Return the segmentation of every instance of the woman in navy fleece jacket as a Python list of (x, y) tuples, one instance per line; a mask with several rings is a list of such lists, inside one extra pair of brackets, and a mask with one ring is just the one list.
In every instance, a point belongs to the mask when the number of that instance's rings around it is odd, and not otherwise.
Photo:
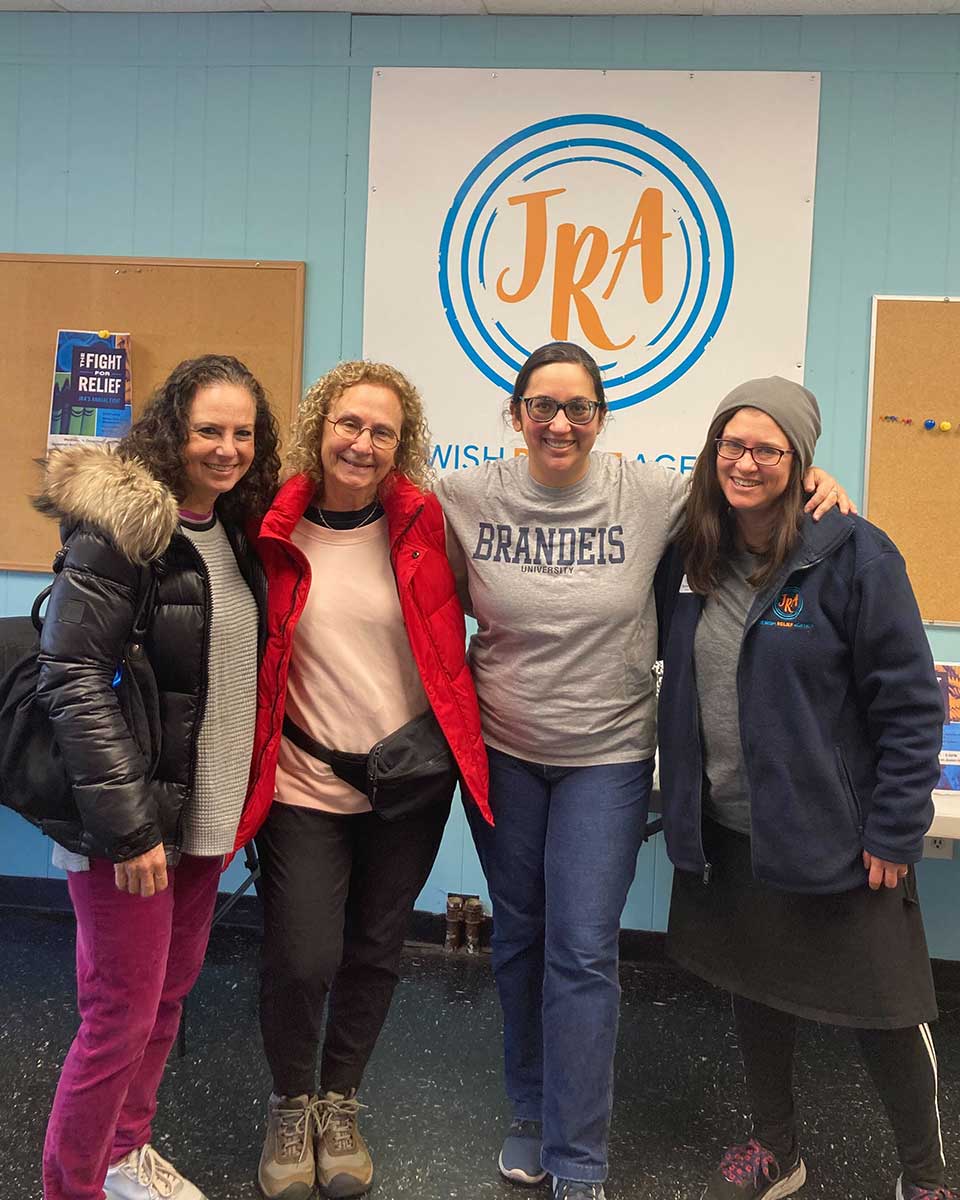
[(686, 573), (670, 622), (660, 706), (660, 753), (665, 835), (675, 874), (668, 943), (674, 957), (694, 972), (731, 991), (753, 1120), (750, 1140), (727, 1149), (704, 1194), (705, 1200), (778, 1200), (798, 1190), (806, 1180), (793, 1104), (792, 1063), (798, 1016), (852, 1027), (893, 1126), (902, 1172), (889, 1194), (899, 1200), (948, 1200), (937, 1106), (936, 1064), (928, 1024), (937, 1012), (913, 871), (931, 818), (943, 713), (931, 656), (902, 558), (884, 533), (860, 518), (831, 512), (817, 525), (803, 515), (799, 477), (812, 458), (821, 423), (815, 398), (800, 385), (775, 377), (742, 384), (720, 404), (695, 471), (683, 529), (675, 550)]

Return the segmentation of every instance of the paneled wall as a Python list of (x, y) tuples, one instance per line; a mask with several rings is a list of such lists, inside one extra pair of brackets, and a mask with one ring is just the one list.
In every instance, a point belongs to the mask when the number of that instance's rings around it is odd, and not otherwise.
[[(861, 495), (872, 293), (960, 294), (960, 219), (950, 210), (960, 188), (960, 17), (764, 18), (626, 17), (557, 18), (377, 17), (342, 14), (80, 15), (0, 13), (0, 251), (303, 259), (308, 263), (304, 378), (309, 379), (361, 349), (363, 271), (370, 77), (376, 65), (711, 70), (797, 70), (823, 73), (806, 380), (821, 400), (825, 430), (817, 459)], [(932, 953), (960, 960), (960, 862), (926, 862), (920, 871)], [(461, 814), (456, 813), (419, 906), (440, 911), (447, 890), (482, 891), (482, 881)], [(669, 894), (669, 868), (660, 838), (643, 850), (624, 922), (633, 928), (664, 928)], [(52, 874), (44, 841), (6, 811), (0, 813), (0, 874)], [(0, 614), (23, 613), (41, 583), (31, 576), (0, 574)], [(960, 630), (930, 632), (935, 655), (960, 660)], [(944, 514), (944, 536), (955, 536), (956, 514)]]

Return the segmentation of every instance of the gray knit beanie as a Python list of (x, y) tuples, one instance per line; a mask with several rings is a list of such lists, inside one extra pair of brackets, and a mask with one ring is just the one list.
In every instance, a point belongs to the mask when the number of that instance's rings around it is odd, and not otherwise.
[(778, 376), (749, 380), (737, 386), (720, 403), (714, 414), (713, 421), (723, 414), (745, 407), (755, 408), (769, 415), (781, 428), (797, 453), (802, 471), (806, 471), (812, 463), (815, 447), (821, 431), (820, 411), (815, 396), (800, 384)]

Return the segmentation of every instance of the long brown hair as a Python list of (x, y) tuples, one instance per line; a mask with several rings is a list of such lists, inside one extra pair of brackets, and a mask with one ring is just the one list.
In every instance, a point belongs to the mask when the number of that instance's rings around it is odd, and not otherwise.
[[(716, 468), (716, 441), (737, 410), (726, 410), (712, 422), (694, 470), (681, 528), (676, 539), (683, 556), (688, 583), (693, 592), (706, 596), (716, 591), (727, 574), (731, 557), (737, 553), (736, 521), (720, 485)], [(805, 502), (799, 458), (795, 453), (791, 458), (791, 471), (787, 487), (777, 502), (777, 518), (769, 544), (760, 557), (760, 564), (746, 582), (758, 590), (768, 585), (789, 557), (797, 542)]]

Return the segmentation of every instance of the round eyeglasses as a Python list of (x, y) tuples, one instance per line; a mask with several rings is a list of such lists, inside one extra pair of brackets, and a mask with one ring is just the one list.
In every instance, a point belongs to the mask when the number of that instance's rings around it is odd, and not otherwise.
[(548, 423), (553, 420), (559, 410), (563, 411), (568, 422), (575, 425), (586, 425), (592, 420), (599, 406), (597, 402), (583, 398), (576, 398), (562, 403), (550, 397), (540, 396), (521, 398), (530, 419), (539, 423)]
[(737, 440), (718, 438), (715, 442), (718, 455), (723, 458), (732, 461), (740, 460), (746, 452), (750, 454), (754, 462), (759, 466), (773, 466), (779, 464), (785, 454), (796, 454), (793, 449), (783, 449), (767, 445), (747, 446)]
[(341, 437), (352, 442), (358, 440), (364, 432), (369, 432), (373, 446), (382, 450), (392, 450), (398, 445), (400, 437), (394, 430), (386, 426), (364, 426), (357, 419), (348, 416), (333, 420), (328, 417), (324, 418)]

